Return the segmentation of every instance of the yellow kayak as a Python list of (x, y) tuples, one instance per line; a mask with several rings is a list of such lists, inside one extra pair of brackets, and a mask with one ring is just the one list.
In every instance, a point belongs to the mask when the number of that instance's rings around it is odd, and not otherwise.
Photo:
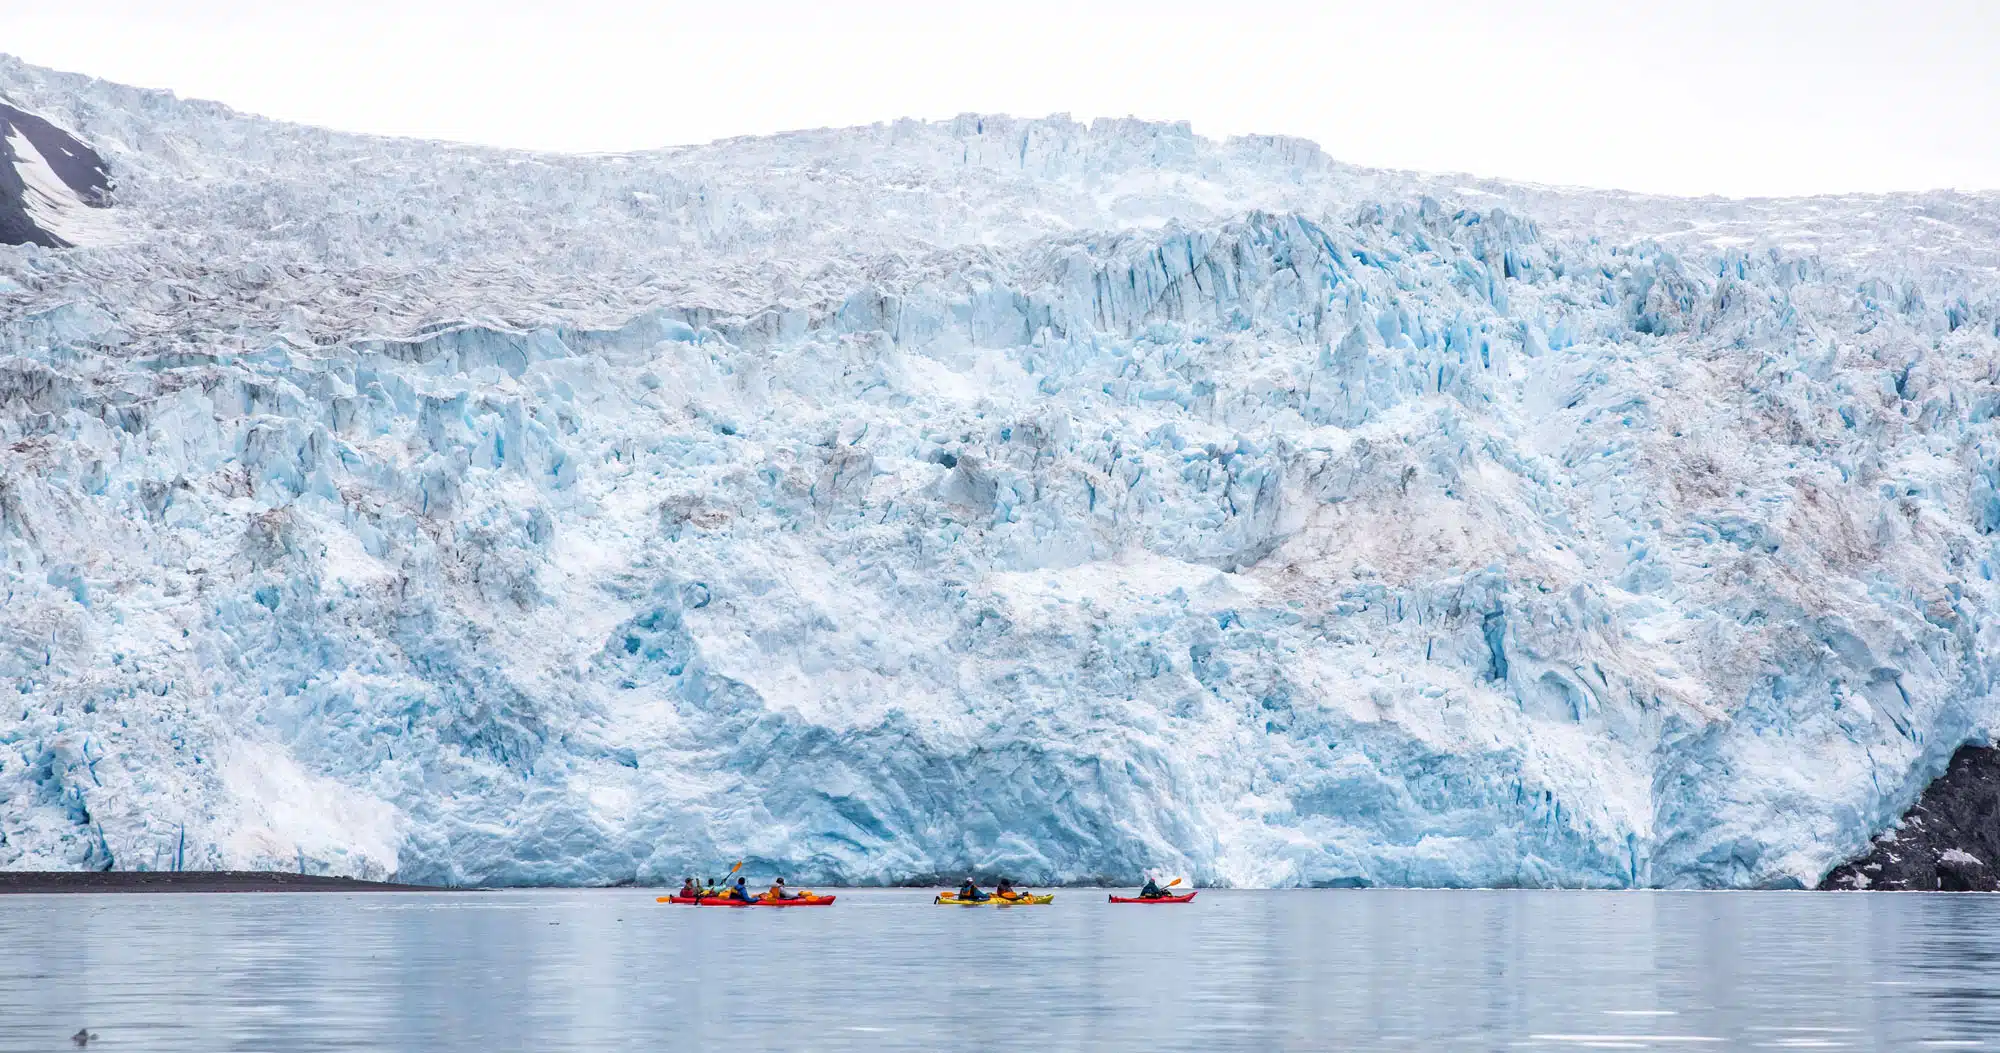
[(1046, 905), (1051, 903), (1054, 898), (1053, 894), (1035, 895), (1024, 895), (1011, 900), (996, 896), (980, 901), (958, 899), (955, 894), (941, 894), (933, 901), (939, 905), (950, 905), (972, 907), (1006, 907), (1028, 905)]

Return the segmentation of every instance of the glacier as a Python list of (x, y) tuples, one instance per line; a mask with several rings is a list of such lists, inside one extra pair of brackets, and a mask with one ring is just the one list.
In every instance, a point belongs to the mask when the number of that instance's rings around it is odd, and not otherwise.
[(889, 883), (993, 872), (1044, 885), (1183, 873), (1200, 886), (1810, 887), (1907, 808), (1961, 745), (1992, 735), (2000, 482), (2000, 195), (1950, 192), (1779, 200), (1680, 199), (1355, 168), (1296, 138), (1203, 139), (1185, 124), (965, 115), (610, 156), (563, 156), (325, 132), (0, 58), (0, 99), (78, 135), (110, 168), (114, 201), (64, 246), (0, 245), (0, 869), (276, 869), (467, 885), (671, 882), (736, 860), (813, 883)]

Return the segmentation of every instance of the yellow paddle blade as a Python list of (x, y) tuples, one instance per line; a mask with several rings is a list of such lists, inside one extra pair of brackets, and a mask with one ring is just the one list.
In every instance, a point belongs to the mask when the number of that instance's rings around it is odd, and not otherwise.
[(1164, 887), (1169, 888), (1182, 884), (1182, 879), (1176, 878), (1170, 882)]
[(667, 903), (671, 902), (672, 897), (661, 896), (656, 898), (656, 903)]

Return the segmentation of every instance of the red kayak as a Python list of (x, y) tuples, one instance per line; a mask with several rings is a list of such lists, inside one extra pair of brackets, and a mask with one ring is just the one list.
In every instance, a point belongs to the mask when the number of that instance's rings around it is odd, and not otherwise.
[(768, 907), (798, 907), (831, 905), (837, 897), (833, 895), (812, 895), (786, 900), (754, 899), (747, 903), (732, 897), (686, 897), (677, 896), (656, 897), (656, 902), (689, 905), (733, 907), (763, 906)]
[[(712, 897), (701, 898), (697, 904), (701, 906), (740, 907), (803, 907), (832, 905), (837, 897), (833, 895), (810, 895), (793, 899), (779, 900), (756, 898), (746, 902), (732, 897), (728, 898)], [(686, 902), (675, 897), (671, 902)]]
[(1161, 904), (1186, 903), (1192, 900), (1198, 894), (1192, 891), (1182, 895), (1153, 898), (1121, 897), (1113, 895), (1108, 897), (1110, 903), (1119, 904)]

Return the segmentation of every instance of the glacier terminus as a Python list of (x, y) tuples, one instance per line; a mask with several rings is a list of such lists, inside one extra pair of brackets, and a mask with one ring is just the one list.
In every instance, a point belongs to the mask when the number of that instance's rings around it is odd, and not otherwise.
[(1196, 885), (1811, 887), (1905, 810), (1962, 744), (1990, 740), (2000, 591), (2000, 195), (1946, 192), (1775, 200), (1681, 199), (1356, 168), (1282, 136), (1206, 140), (1184, 124), (965, 115), (604, 156), (548, 155), (323, 131), (0, 59), (0, 206), (20, 236), (0, 248), (0, 869), (273, 869), (462, 885), (672, 882), (738, 858), (809, 883), (891, 884), (978, 871), (1044, 884), (1186, 873)]

